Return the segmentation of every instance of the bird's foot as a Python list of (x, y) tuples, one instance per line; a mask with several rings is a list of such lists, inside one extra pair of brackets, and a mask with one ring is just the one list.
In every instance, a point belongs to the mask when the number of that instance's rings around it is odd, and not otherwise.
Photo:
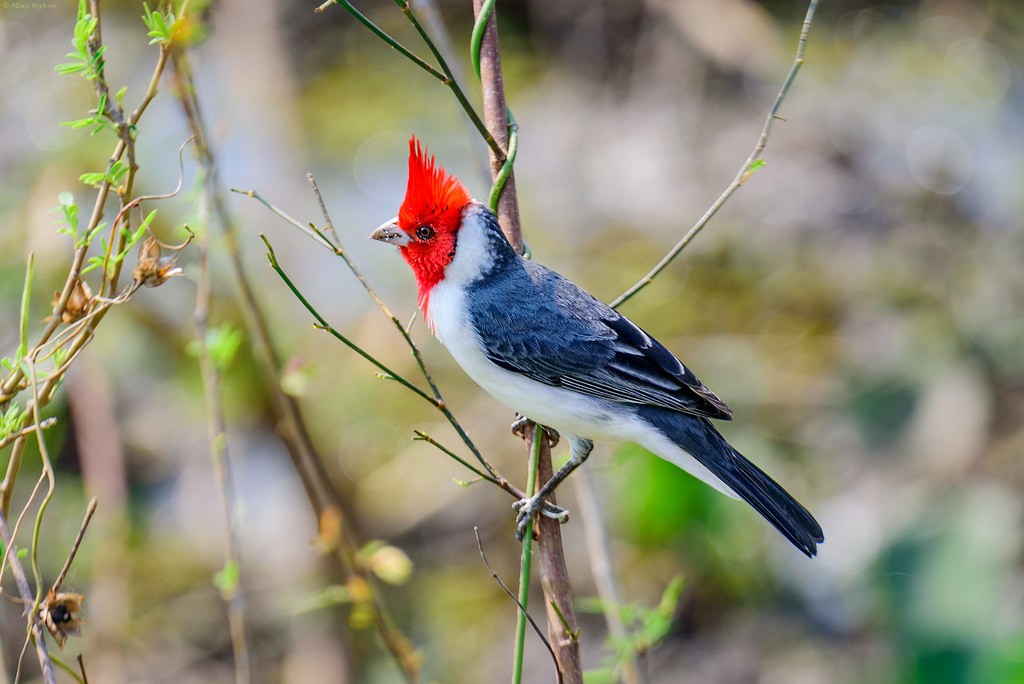
[(518, 413), (516, 413), (516, 419), (511, 423), (510, 428), (513, 435), (518, 436), (523, 439), (526, 439), (526, 434), (525, 429), (530, 420)]
[[(531, 420), (517, 413), (516, 418), (512, 423), (510, 427), (512, 434), (518, 436), (523, 439), (526, 439), (526, 427)], [(545, 436), (549, 442), (549, 446), (553, 448), (559, 443), (560, 439), (559, 432), (545, 426), (544, 431)]]
[(538, 512), (544, 516), (564, 524), (569, 518), (569, 511), (545, 500), (539, 494), (533, 497), (521, 499), (513, 504), (513, 508), (517, 510), (517, 527), (516, 538), (521, 542), (525, 536), (528, 524)]

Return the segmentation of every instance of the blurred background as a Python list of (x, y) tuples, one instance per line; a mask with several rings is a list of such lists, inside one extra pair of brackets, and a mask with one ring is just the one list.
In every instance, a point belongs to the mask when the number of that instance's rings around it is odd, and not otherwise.
[[(785, 102), (760, 168), (674, 265), (622, 310), (676, 352), (737, 414), (722, 432), (817, 514), (827, 536), (818, 558), (807, 560), (753, 512), (634, 446), (601, 445), (585, 466), (596, 480), (625, 602), (651, 609), (675, 576), (685, 580), (667, 637), (639, 661), (648, 683), (1024, 683), (1024, 558), (1021, 545), (1024, 430), (1024, 192), (1024, 6), (1015, 1), (823, 2), (812, 30), (805, 65)], [(521, 133), (516, 173), (525, 235), (536, 258), (609, 301), (644, 274), (720, 194), (747, 157), (792, 60), (805, 3), (743, 0), (504, 0), (498, 3), (506, 85)], [(185, 275), (112, 310), (49, 411), (60, 423), (46, 434), (57, 460), (58, 488), (43, 528), (43, 574), (53, 577), (64, 561), (89, 496), (99, 496), (99, 510), (65, 587), (86, 595), (84, 635), (71, 639), (62, 657), (83, 653), (93, 682), (232, 682), (227, 616), (212, 576), (222, 567), (224, 538), (206, 439), (202, 384), (190, 347), (196, 250), (184, 250)], [(315, 443), (364, 540), (384, 539), (412, 560), (406, 583), (382, 588), (384, 600), (423, 656), (424, 681), (477, 683), (508, 680), (516, 611), (479, 560), (474, 525), (498, 574), (514, 585), (520, 557), (508, 495), (485, 483), (459, 487), (471, 474), (411, 434), (419, 428), (455, 449), (460, 442), (439, 414), (312, 325), (310, 318), (267, 266), (258, 232), (267, 233), (285, 269), (331, 323), (409, 378), (417, 370), (401, 339), (340, 261), (244, 195), (229, 195), (245, 257)], [(395, 214), (405, 191), (406, 140), (413, 132), (480, 198), (489, 188), (483, 148), (448, 90), (380, 42), (337, 6), (315, 15), (313, 3), (222, 0), (206, 9), (207, 37), (192, 51), (198, 89), (224, 186), (257, 190), (300, 221), (322, 221), (303, 174), (315, 173), (343, 243), (401, 320), (412, 316), (416, 297), (412, 276), (394, 251), (365, 239), (371, 229)], [(309, 607), (338, 577), (314, 545), (318, 527), (271, 420), (268, 393), (246, 339), (223, 379), (241, 539), (242, 570), (256, 682), (400, 682), (376, 637), (342, 606)], [(68, 191), (90, 206), (94, 193), (77, 178), (106, 164), (114, 138), (58, 126), (96, 106), (90, 83), (53, 72), (70, 46), (75, 9), (60, 3), (3, 3), (0, 20), (0, 354), (14, 350), (26, 254), (37, 260), (31, 315), (35, 331), (68, 272), (71, 242), (55, 233), (57, 194)], [(486, 454), (513, 481), (525, 479), (524, 447), (507, 433), (512, 414), (472, 385), (418, 320), (412, 330), (451, 408)], [(103, 2), (108, 81), (134, 104), (144, 91), (155, 60), (137, 2)], [(164, 193), (174, 187), (187, 128), (167, 81), (140, 126), (138, 193)], [(584, 664), (595, 671), (614, 661), (602, 617), (586, 599), (597, 595), (579, 515), (562, 529), (579, 612)], [(469, 1), (414, 2), (423, 19), (445, 23), (466, 91), (479, 97), (468, 65)], [(197, 225), (196, 165), (188, 163), (183, 195), (158, 205), (157, 232), (177, 242), (182, 222)], [(215, 239), (213, 324), (244, 328), (226, 261)], [(364, 1), (364, 12), (420, 55), (429, 54), (394, 3)], [(4, 667), (12, 672), (25, 634), (18, 604), (2, 609)], [(526, 682), (552, 681), (548, 653), (528, 634)], [(26, 500), (35, 466), (26, 465), (16, 502)], [(576, 488), (561, 487), (559, 501), (577, 512)]]

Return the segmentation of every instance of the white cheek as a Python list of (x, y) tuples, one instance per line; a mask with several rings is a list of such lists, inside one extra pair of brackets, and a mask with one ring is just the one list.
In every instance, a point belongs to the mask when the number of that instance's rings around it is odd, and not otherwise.
[(444, 281), (453, 285), (462, 286), (480, 277), (490, 266), (493, 258), (490, 252), (489, 239), (473, 205), (464, 212), (462, 226), (458, 232), (455, 257), (446, 267)]

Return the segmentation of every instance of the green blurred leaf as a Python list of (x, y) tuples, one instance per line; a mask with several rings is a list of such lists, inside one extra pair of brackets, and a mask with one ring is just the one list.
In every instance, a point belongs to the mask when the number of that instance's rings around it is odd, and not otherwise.
[(222, 596), (227, 601), (234, 595), (238, 588), (240, 579), (240, 567), (236, 562), (232, 561), (227, 563), (223, 568), (214, 575), (213, 581), (215, 586), (219, 589)]

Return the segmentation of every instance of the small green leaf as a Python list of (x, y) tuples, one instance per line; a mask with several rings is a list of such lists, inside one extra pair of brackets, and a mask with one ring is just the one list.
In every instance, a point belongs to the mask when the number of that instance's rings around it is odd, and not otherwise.
[(748, 165), (747, 172), (751, 173), (755, 172), (766, 165), (766, 161), (762, 159), (756, 159)]
[(239, 329), (234, 328), (230, 323), (226, 322), (219, 327), (209, 330), (207, 342), (209, 354), (217, 368), (223, 371), (231, 364), (244, 339), (244, 333)]
[(82, 269), (81, 274), (84, 275), (93, 270), (103, 265), (104, 257), (97, 255), (92, 255), (88, 260), (87, 266)]
[(214, 575), (213, 582), (215, 586), (219, 589), (224, 600), (230, 600), (234, 595), (238, 588), (240, 579), (240, 568), (238, 563), (232, 561), (225, 564), (223, 568)]
[(87, 173), (80, 175), (79, 180), (85, 184), (93, 187), (98, 188), (106, 178), (106, 174), (102, 172), (95, 173)]
[(98, 123), (97, 117), (91, 117), (75, 120), (66, 121), (59, 124), (61, 126), (77, 129), (84, 128)]

